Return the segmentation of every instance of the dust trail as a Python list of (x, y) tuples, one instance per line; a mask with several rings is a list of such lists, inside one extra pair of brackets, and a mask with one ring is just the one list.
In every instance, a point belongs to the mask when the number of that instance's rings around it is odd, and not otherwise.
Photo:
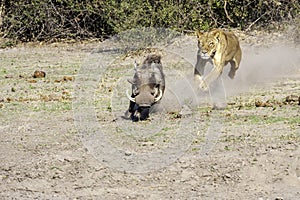
[(236, 76), (232, 81), (227, 75), (230, 67), (226, 66), (224, 71), (223, 78), (227, 95), (235, 95), (239, 93), (249, 91), (250, 88), (257, 85), (261, 86), (268, 82), (273, 81), (279, 80), (283, 78), (300, 76), (300, 49), (292, 46), (286, 45), (280, 45), (278, 44), (268, 48), (257, 47), (246, 45), (242, 46), (243, 55), (240, 67), (237, 72)]
[[(196, 108), (200, 105), (206, 104), (210, 101), (210, 97), (208, 92), (204, 92), (200, 90), (198, 86), (194, 84), (194, 76), (192, 73), (188, 72), (185, 76), (179, 77), (177, 79), (173, 80), (172, 79), (168, 81), (167, 88), (165, 92), (165, 94), (162, 100), (162, 105), (164, 109), (164, 111), (171, 112), (179, 112), (184, 107), (182, 106), (187, 106), (190, 108)], [(190, 70), (194, 70), (191, 67)]]
[[(193, 51), (189, 48), (183, 48), (182, 52), (178, 52), (179, 56), (183, 52), (186, 52), (185, 58), (189, 61), (185, 63), (185, 67), (181, 74), (185, 74), (185, 75), (176, 79), (172, 78), (168, 80), (169, 74), (168, 70), (166, 73), (167, 77), (166, 84), (168, 88), (162, 101), (163, 106), (166, 111), (177, 111), (181, 109), (182, 105), (187, 105), (191, 108), (203, 105), (206, 106), (214, 101), (213, 95), (216, 94), (216, 99), (217, 98), (222, 99), (218, 97), (224, 94), (217, 94), (216, 91), (220, 91), (224, 87), (227, 97), (237, 95), (241, 93), (250, 91), (250, 89), (256, 86), (264, 86), (266, 83), (271, 82), (285, 78), (300, 78), (300, 47), (284, 44), (275, 44), (271, 47), (260, 47), (252, 45), (243, 44), (241, 46), (243, 53), (242, 61), (234, 79), (228, 78), (228, 73), (230, 69), (230, 65), (225, 66), (222, 76), (223, 82), (217, 85), (209, 94), (200, 90), (193, 82), (193, 74), (196, 58), (197, 47), (193, 45)], [(212, 69), (212, 65), (208, 64), (205, 68), (205, 76)], [(190, 40), (187, 45), (182, 45), (188, 47), (194, 43), (194, 41)]]

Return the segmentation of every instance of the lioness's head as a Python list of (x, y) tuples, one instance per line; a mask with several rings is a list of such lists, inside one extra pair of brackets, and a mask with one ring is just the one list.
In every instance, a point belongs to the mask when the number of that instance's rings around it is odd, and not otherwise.
[(214, 57), (218, 47), (220, 39), (220, 32), (217, 30), (213, 30), (209, 32), (203, 32), (205, 33), (198, 31), (196, 32), (198, 40), (198, 47), (201, 51), (202, 56), (208, 58), (208, 57), (212, 58)]

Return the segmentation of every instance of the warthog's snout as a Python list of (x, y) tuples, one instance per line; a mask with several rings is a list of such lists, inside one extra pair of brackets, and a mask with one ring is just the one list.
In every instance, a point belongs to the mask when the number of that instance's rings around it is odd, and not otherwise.
[(159, 85), (155, 86), (150, 86), (154, 84), (149, 84), (141, 86), (137, 91), (136, 89), (131, 96), (130, 94), (129, 96), (128, 89), (126, 92), (128, 99), (133, 102), (137, 104), (142, 107), (149, 107), (153, 104), (157, 102), (161, 99), (163, 95), (163, 91), (159, 88)]

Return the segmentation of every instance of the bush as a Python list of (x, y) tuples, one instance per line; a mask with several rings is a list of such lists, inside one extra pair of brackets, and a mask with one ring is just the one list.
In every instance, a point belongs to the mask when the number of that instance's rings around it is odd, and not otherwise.
[(108, 1), (98, 0), (23, 0), (16, 1), (12, 0), (1, 0), (1, 17), (0, 24), (3, 37), (11, 38), (22, 41), (65, 39), (102, 38), (128, 29), (142, 27), (160, 27), (169, 28), (180, 31), (201, 29), (206, 30), (215, 27), (238, 28), (242, 30), (248, 30), (255, 27), (265, 27), (271, 24), (278, 23), (289, 20), (299, 18), (299, 0), (246, 0), (242, 1), (238, 0), (179, 0), (174, 1), (154, 0), (112, 0)]
[(109, 27), (106, 24), (105, 16), (103, 10), (102, 1), (58, 0), (54, 1), (48, 0), (22, 0), (18, 1), (8, 0), (4, 0), (3, 24), (1, 28), (6, 37), (13, 38), (23, 41), (40, 40), (46, 40), (58, 38), (60, 39), (65, 38), (76, 38), (99, 37), (109, 33), (105, 31), (111, 32)]

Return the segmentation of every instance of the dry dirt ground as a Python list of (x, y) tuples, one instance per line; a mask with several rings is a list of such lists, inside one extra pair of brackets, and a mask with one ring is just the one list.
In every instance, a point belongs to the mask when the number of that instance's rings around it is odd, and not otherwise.
[[(195, 89), (191, 82), (196, 52), (196, 39), (190, 36), (175, 42), (176, 51), (160, 49), (142, 51), (119, 56), (104, 70), (100, 70), (110, 53), (96, 50), (104, 44), (95, 42), (68, 44), (32, 45), (28, 44), (0, 50), (0, 195), (0, 199), (248, 199), (300, 199), (300, 49), (292, 41), (276, 42), (282, 36), (278, 34), (267, 34), (259, 37), (255, 34), (247, 35), (240, 33), (243, 52), (242, 64), (234, 80), (229, 80), (225, 72), (223, 77), (228, 106), (225, 110), (211, 110), (210, 95)], [(141, 61), (149, 51), (159, 51), (163, 56), (163, 62), (168, 86), (159, 113), (153, 113), (148, 121), (135, 123), (121, 117), (128, 105), (124, 90), (130, 86), (125, 80), (133, 74), (133, 60)], [(43, 70), (47, 75), (43, 78), (33, 78), (34, 70)], [(96, 74), (88, 66), (96, 66)]]

